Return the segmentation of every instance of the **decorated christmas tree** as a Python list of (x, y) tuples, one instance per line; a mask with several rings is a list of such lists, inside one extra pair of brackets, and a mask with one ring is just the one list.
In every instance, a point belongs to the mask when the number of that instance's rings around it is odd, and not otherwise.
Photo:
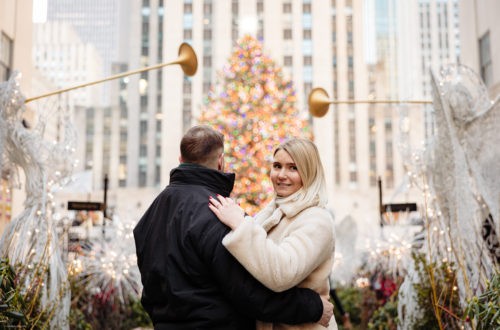
[(233, 195), (248, 214), (255, 214), (271, 199), (273, 190), (269, 175), (273, 151), (281, 142), (291, 137), (312, 137), (307, 122), (307, 112), (301, 112), (294, 106), (296, 99), (292, 81), (285, 79), (281, 68), (268, 56), (264, 54), (261, 42), (250, 36), (246, 36), (238, 41), (227, 63), (221, 71), (219, 84), (207, 96), (206, 104), (199, 119), (199, 123), (210, 125), (225, 134), (226, 171), (236, 172), (236, 180)]

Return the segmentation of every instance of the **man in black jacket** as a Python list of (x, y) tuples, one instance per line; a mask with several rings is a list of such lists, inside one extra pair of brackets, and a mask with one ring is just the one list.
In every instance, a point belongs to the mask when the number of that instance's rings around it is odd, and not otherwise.
[(143, 284), (142, 303), (157, 329), (255, 329), (255, 320), (293, 324), (319, 322), (326, 327), (333, 312), (333, 306), (312, 290), (295, 288), (279, 293), (272, 292), (251, 276), (229, 253), (222, 244), (222, 239), (231, 230), (218, 220), (208, 207), (208, 197), (229, 196), (234, 184), (234, 174), (223, 173), (223, 135), (207, 126), (195, 126), (186, 133), (181, 142), (181, 165), (170, 172), (170, 183), (151, 205), (135, 228), (134, 233), (138, 262)]

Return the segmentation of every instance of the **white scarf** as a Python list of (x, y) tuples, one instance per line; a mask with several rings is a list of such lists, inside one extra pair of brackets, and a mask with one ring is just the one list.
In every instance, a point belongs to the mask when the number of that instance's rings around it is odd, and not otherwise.
[(284, 216), (290, 218), (295, 216), (305, 209), (319, 204), (319, 199), (317, 195), (311, 200), (306, 200), (305, 197), (304, 189), (300, 188), (298, 191), (287, 197), (281, 197), (275, 196), (271, 202), (261, 211), (255, 216), (255, 221), (263, 227), (268, 232), (277, 225), (278, 225)]

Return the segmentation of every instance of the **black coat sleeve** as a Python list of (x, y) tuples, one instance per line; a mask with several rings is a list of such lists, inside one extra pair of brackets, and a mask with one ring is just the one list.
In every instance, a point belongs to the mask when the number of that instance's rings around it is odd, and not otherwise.
[(297, 324), (320, 321), (323, 311), (323, 305), (319, 295), (310, 289), (300, 288), (294, 288), (278, 293), (272, 291), (256, 280), (226, 249), (222, 244), (222, 239), (230, 230), (216, 219), (209, 230), (203, 232), (202, 237), (191, 237), (193, 244), (223, 293), (239, 312), (259, 321), (292, 324)]

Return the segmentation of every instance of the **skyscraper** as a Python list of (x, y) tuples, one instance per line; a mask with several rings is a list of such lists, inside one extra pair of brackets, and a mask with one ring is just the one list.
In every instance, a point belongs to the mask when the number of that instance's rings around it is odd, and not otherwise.
[(480, 75), (484, 82), (490, 93), (490, 98), (494, 99), (500, 92), (500, 64), (499, 60), (500, 42), (500, 29), (496, 21), (498, 12), (500, 8), (500, 3), (494, 0), (480, 1), (466, 1), (459, 1), (460, 8), (465, 8), (459, 12), (460, 24), (459, 24), (461, 44), (468, 45), (462, 51), (461, 62), (474, 70)]

